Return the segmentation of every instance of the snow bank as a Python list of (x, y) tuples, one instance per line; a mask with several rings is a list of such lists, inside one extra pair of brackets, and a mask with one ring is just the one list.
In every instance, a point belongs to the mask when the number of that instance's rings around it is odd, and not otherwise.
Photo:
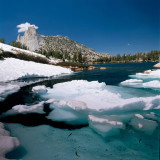
[(8, 51), (13, 53), (16, 54), (20, 52), (26, 53), (27, 54), (41, 57), (46, 58), (45, 56), (34, 52), (30, 52), (32, 51), (22, 49), (5, 44), (1, 43), (0, 44), (0, 49), (2, 49), (4, 51)]
[(47, 77), (56, 76), (62, 74), (67, 74), (72, 72), (70, 71), (72, 70), (61, 67), (46, 64), (42, 64), (29, 61), (25, 61), (17, 59), (11, 58), (6, 58), (5, 60), (1, 61), (0, 62), (0, 82), (4, 82), (14, 80), (23, 78), (36, 77)]

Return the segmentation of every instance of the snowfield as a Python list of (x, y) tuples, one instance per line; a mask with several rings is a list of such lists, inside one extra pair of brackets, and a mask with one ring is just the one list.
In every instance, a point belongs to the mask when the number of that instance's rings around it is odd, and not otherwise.
[(18, 48), (11, 46), (6, 44), (0, 43), (0, 49), (2, 49), (4, 51), (8, 51), (13, 53), (16, 54), (20, 52), (26, 53), (27, 54), (41, 57), (46, 58), (45, 56), (34, 52), (31, 52), (31, 51)]
[(59, 75), (64, 74), (68, 74), (72, 72), (70, 69), (68, 69), (61, 67), (52, 65), (36, 63), (35, 62), (27, 61), (11, 58), (7, 58), (4, 60), (0, 61), (0, 82), (5, 82), (19, 79), (23, 78), (38, 77), (50, 77)]

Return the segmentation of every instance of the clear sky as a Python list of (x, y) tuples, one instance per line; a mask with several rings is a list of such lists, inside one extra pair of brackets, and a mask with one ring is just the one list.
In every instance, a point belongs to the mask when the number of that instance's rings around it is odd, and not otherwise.
[(145, 52), (156, 49), (159, 50), (160, 48), (160, 0), (0, 0), (0, 37), (4, 37), (8, 43), (9, 41), (16, 40), (18, 33), (17, 25), (27, 22), (34, 24), (39, 27), (37, 31), (41, 34), (46, 35), (60, 35), (67, 36), (72, 39), (76, 41), (94, 49), (99, 52), (105, 52), (109, 53), (113, 55), (126, 53), (130, 53), (132, 54), (138, 52), (138, 51)]

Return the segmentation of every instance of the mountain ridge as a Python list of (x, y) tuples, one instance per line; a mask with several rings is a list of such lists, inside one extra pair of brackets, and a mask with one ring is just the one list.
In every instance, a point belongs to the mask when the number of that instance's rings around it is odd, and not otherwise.
[(17, 41), (27, 46), (27, 48), (31, 51), (43, 52), (43, 51), (47, 52), (52, 51), (57, 51), (61, 53), (62, 54), (67, 54), (73, 59), (75, 53), (81, 53), (83, 58), (84, 56), (87, 60), (88, 61), (94, 61), (97, 59), (104, 57), (108, 57), (112, 56), (106, 53), (100, 53), (80, 43), (73, 40), (66, 36), (59, 35), (53, 36), (48, 36), (39, 34), (34, 27), (29, 27), (27, 31), (25, 32), (23, 36), (19, 35), (18, 34)]

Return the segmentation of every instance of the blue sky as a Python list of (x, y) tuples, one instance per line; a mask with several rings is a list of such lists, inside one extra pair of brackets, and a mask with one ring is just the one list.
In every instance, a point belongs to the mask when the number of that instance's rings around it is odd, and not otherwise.
[(62, 35), (67, 36), (74, 40), (94, 49), (99, 52), (105, 52), (109, 53), (113, 55), (127, 53), (146, 52), (151, 50), (160, 49), (160, 5), (159, 0), (44, 0), (6, 0), (0, 0), (0, 37), (4, 37), (6, 39), (7, 43), (11, 41), (16, 39), (18, 34), (18, 30), (16, 26), (22, 23), (28, 22), (35, 25), (39, 27), (37, 31), (41, 34), (46, 35)]

